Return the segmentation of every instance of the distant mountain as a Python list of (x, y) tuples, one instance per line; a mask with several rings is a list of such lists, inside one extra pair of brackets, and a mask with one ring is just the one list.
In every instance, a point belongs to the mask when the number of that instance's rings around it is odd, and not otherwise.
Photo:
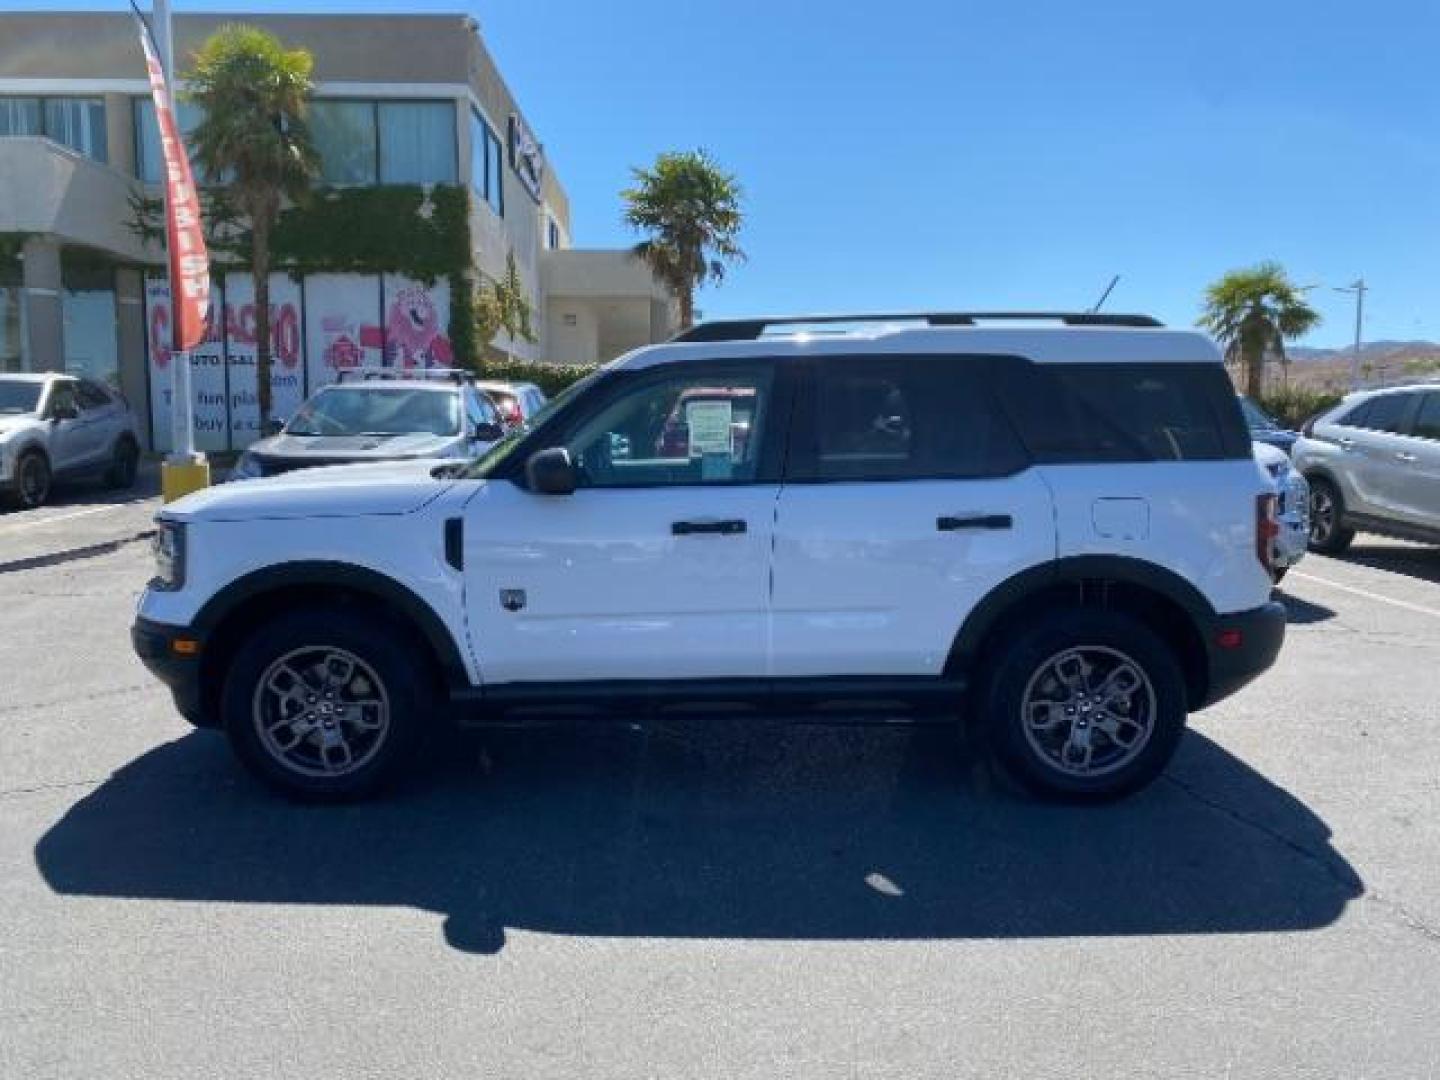
[[(1426, 340), (1403, 341), (1381, 340), (1362, 343), (1361, 352), (1362, 361), (1381, 362), (1394, 359), (1434, 359), (1440, 362), (1440, 343)], [(1286, 346), (1287, 355), (1294, 361), (1302, 362), (1348, 358), (1353, 352), (1353, 347), (1329, 348), (1317, 348), (1302, 346)]]

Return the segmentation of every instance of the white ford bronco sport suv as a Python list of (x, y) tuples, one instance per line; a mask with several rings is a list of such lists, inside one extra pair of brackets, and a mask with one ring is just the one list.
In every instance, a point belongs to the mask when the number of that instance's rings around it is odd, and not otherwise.
[(668, 343), (636, 350), (579, 382), (475, 462), (335, 466), (203, 491), (165, 508), (157, 518), (157, 573), (141, 599), (132, 641), (195, 725), (224, 729), (242, 762), (281, 792), (321, 800), (366, 795), (400, 771), (432, 723), (519, 719), (574, 706), (629, 715), (656, 704), (767, 709), (785, 715), (847, 702), (843, 715), (964, 717), (1003, 767), (1039, 794), (1094, 800), (1132, 792), (1159, 774), (1175, 749), (1189, 714), (1233, 692), (1274, 662), (1286, 617), (1271, 597), (1275, 501), (1213, 343), (1142, 316), (939, 314), (707, 322)]

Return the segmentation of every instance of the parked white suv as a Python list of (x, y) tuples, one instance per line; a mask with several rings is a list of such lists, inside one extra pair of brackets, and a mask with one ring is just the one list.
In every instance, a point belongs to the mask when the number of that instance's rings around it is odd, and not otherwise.
[(471, 724), (575, 705), (630, 714), (653, 705), (706, 702), (796, 710), (848, 702), (850, 715), (964, 713), (1005, 767), (1038, 792), (1081, 798), (1115, 797), (1151, 781), (1171, 758), (1189, 713), (1231, 693), (1272, 663), (1284, 638), (1284, 610), (1271, 600), (1275, 492), (1259, 465), (1214, 344), (1137, 316), (1047, 315), (1059, 326), (993, 325), (996, 315), (938, 314), (857, 319), (858, 333), (773, 333), (830, 319), (711, 323), (624, 357), (561, 394), (533, 422), (469, 466), (416, 462), (317, 469), (193, 494), (158, 515), (158, 572), (140, 602), (133, 644), (196, 725), (223, 728), (243, 762), (279, 790), (316, 799), (356, 797), (397, 774), (428, 727), (446, 716)]
[(89, 379), (58, 373), (13, 374), (0, 374), (0, 488), (22, 507), (38, 507), (48, 499), (53, 479), (96, 475), (115, 488), (129, 488), (135, 483), (140, 455), (136, 419), (124, 399), (109, 389)]

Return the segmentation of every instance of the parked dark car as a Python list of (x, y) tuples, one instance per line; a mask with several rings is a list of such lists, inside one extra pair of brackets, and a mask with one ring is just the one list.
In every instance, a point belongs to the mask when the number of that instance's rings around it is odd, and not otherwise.
[(1252, 440), (1272, 445), (1289, 455), (1299, 434), (1295, 431), (1285, 428), (1253, 401), (1244, 395), (1238, 395), (1242, 413), (1251, 433)]

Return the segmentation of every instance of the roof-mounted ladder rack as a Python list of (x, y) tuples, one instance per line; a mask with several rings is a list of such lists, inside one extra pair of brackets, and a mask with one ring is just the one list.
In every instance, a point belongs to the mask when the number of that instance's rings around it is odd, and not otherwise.
[(1152, 328), (1164, 326), (1159, 320), (1149, 315), (1088, 312), (910, 312), (906, 313), (836, 314), (708, 321), (700, 323), (672, 338), (676, 342), (708, 342), (757, 340), (774, 327), (868, 323), (923, 323), (931, 327), (953, 327), (974, 326), (981, 322), (1018, 321), (1048, 321), (1074, 327), (1107, 327)]

